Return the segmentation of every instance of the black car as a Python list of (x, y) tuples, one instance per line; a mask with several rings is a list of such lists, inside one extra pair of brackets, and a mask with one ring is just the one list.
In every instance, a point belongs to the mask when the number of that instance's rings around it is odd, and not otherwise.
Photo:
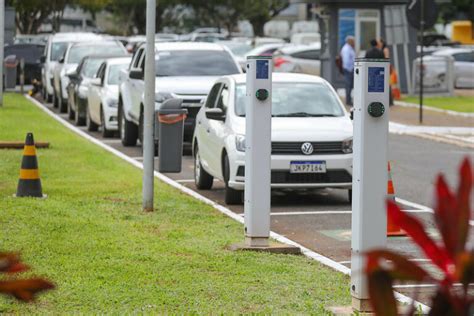
[(8, 45), (4, 47), (4, 56), (15, 55), (18, 63), (17, 68), (17, 83), (20, 84), (20, 61), (23, 57), (25, 64), (24, 72), (25, 76), (25, 84), (31, 84), (34, 79), (41, 81), (41, 57), (43, 54), (45, 47), (45, 45), (40, 44), (27, 43), (23, 44), (18, 44)]
[(91, 79), (95, 78), (97, 72), (101, 64), (108, 58), (121, 57), (124, 56), (108, 55), (91, 55), (83, 58), (76, 69), (76, 70), (68, 74), (70, 80), (67, 87), (68, 95), (67, 106), (68, 116), (70, 119), (74, 119), (75, 123), (79, 126), (85, 124), (87, 120), (88, 93), (89, 83)]

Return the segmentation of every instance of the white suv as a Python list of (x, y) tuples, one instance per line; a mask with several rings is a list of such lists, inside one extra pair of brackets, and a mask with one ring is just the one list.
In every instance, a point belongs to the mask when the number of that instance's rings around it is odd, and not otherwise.
[[(306, 189), (311, 188), (337, 188), (349, 190), (349, 200), (351, 196), (352, 178), (352, 143), (353, 127), (349, 116), (335, 91), (328, 82), (319, 77), (300, 74), (274, 73), (272, 92), (272, 137), (271, 182), (272, 188)], [(221, 77), (212, 88), (206, 102), (197, 115), (197, 123), (193, 143), (193, 153), (195, 160), (195, 183), (198, 189), (211, 189), (215, 177), (225, 182), (225, 203), (230, 204), (242, 204), (242, 193), (244, 189), (245, 161), (245, 74)]]
[[(188, 42), (164, 43), (156, 42), (155, 47), (156, 81), (155, 109), (159, 108), (164, 101), (171, 98), (178, 98), (183, 100), (182, 106), (188, 111), (187, 117), (184, 123), (184, 141), (191, 143), (193, 135), (196, 115), (214, 82), (221, 76), (226, 75), (242, 73), (241, 69), (231, 52), (226, 48), (220, 45), (212, 43), (194, 43)], [(123, 146), (136, 146), (137, 139), (142, 140), (143, 130), (143, 113), (145, 84), (144, 79), (145, 50), (146, 44), (141, 44), (134, 54), (130, 66), (120, 74), (118, 111), (119, 119), (119, 132)]]

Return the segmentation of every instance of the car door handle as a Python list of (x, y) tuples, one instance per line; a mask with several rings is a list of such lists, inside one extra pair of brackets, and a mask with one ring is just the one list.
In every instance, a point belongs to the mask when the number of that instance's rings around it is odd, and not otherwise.
[(210, 129), (206, 129), (206, 132), (209, 133), (210, 133)]

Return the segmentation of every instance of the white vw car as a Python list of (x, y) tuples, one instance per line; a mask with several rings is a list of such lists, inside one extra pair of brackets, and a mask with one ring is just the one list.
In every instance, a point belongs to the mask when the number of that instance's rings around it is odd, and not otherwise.
[(102, 134), (103, 137), (112, 137), (115, 131), (118, 131), (118, 95), (119, 75), (121, 71), (129, 66), (131, 61), (131, 57), (119, 57), (115, 58), (110, 58), (101, 64), (97, 72), (96, 77), (91, 80), (87, 95), (88, 101), (87, 113), (86, 114), (88, 118), (94, 127), (101, 126)]
[[(272, 137), (271, 182), (272, 188), (306, 189), (311, 188), (338, 188), (348, 190), (350, 200), (352, 183), (352, 143), (353, 127), (349, 115), (334, 90), (327, 81), (319, 77), (300, 74), (274, 73), (272, 91)], [(193, 152), (195, 164), (195, 183), (198, 189), (211, 189), (215, 177), (225, 182), (225, 200), (227, 204), (242, 204), (242, 193), (244, 189), (245, 161), (245, 75), (233, 75), (220, 78), (213, 86), (205, 103), (197, 115), (197, 122), (193, 142)]]

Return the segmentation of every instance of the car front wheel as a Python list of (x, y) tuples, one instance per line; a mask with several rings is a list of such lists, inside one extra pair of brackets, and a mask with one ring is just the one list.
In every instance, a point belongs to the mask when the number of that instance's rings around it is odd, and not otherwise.
[(194, 158), (194, 174), (195, 184), (198, 190), (208, 190), (212, 188), (213, 182), (213, 177), (206, 172), (201, 165), (199, 151), (198, 147), (196, 146)]
[(106, 127), (105, 118), (106, 120), (103, 108), (101, 108), (101, 126), (102, 136), (105, 138), (113, 137), (114, 136), (114, 132), (107, 129)]
[(97, 131), (98, 129), (98, 125), (94, 122), (92, 121), (88, 107), (88, 105), (85, 109), (86, 115), (86, 124), (87, 130), (92, 132), (93, 131)]
[(127, 120), (125, 116), (123, 106), (122, 107), (120, 103), (119, 106), (119, 113), (118, 111), (119, 117), (118, 121), (119, 125), (119, 131), (121, 140), (123, 145), (126, 146), (135, 146), (137, 142), (138, 134), (138, 127), (132, 122)]
[(225, 203), (229, 205), (236, 205), (241, 204), (243, 203), (242, 194), (243, 196), (243, 191), (236, 190), (230, 187), (229, 188), (230, 170), (230, 164), (227, 155), (224, 158), (224, 168), (223, 173), (225, 185)]

